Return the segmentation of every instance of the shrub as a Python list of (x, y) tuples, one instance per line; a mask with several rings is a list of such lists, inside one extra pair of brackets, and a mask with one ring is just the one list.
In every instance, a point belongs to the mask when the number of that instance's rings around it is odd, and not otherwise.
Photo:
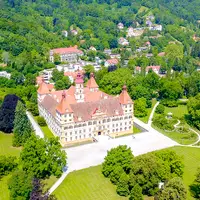
[(156, 109), (155, 112), (158, 114), (164, 114), (165, 107), (161, 104), (159, 104)]
[(164, 106), (171, 107), (177, 107), (178, 106), (178, 102), (175, 100), (170, 100), (164, 99), (166, 100), (162, 100), (161, 102)]
[(41, 126), (46, 126), (47, 125), (45, 119), (43, 117), (39, 116), (37, 119), (38, 124)]
[(151, 108), (152, 106), (152, 100), (148, 99), (146, 100), (147, 108)]

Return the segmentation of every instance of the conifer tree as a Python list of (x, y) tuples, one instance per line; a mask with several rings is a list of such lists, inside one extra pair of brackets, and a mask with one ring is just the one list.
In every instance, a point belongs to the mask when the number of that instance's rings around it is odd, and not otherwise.
[(24, 106), (21, 101), (18, 101), (15, 112), (14, 128), (13, 132), (14, 132), (13, 146), (19, 146), (24, 145), (27, 140), (31, 135), (32, 131), (33, 131), (29, 120), (26, 114), (26, 110)]

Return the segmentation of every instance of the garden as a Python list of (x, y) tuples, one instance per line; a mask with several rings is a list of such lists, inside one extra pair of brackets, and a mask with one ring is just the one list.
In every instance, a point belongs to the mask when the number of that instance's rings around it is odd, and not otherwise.
[(161, 104), (156, 108), (156, 110), (153, 118), (153, 122), (152, 126), (160, 132), (174, 140), (180, 144), (185, 145), (191, 145), (198, 141), (198, 134), (192, 129), (191, 129), (186, 120), (186, 117), (188, 113), (187, 110), (187, 106), (185, 105), (179, 105), (176, 107), (167, 107)]

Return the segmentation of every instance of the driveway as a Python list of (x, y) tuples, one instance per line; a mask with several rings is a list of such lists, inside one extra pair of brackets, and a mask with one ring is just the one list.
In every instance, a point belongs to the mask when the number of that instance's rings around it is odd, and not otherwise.
[(107, 151), (114, 147), (116, 147), (119, 145), (126, 145), (131, 148), (132, 151), (135, 156), (147, 153), (153, 151), (173, 146), (178, 145), (176, 142), (165, 136), (161, 134), (152, 128), (148, 127), (149, 131), (134, 135), (135, 138), (131, 137), (133, 136), (129, 136), (113, 139), (108, 139), (108, 137), (104, 136), (98, 136), (101, 137), (99, 142), (81, 146), (65, 149), (68, 158), (67, 160), (69, 168), (68, 167), (68, 172), (75, 170), (77, 170), (101, 164), (104, 160), (104, 158), (107, 154)]

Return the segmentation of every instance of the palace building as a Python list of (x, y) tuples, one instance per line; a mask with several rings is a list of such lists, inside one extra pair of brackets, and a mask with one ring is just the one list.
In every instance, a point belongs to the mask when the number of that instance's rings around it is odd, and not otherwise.
[(95, 136), (104, 135), (113, 136), (119, 134), (132, 133), (133, 119), (133, 102), (128, 94), (126, 86), (123, 86), (121, 94), (117, 96), (112, 96), (100, 91), (92, 72), (85, 88), (84, 85), (83, 76), (79, 73), (78, 73), (75, 80), (75, 86), (71, 86), (68, 90), (64, 90), (56, 91), (52, 89), (43, 81), (38, 88), (38, 105), (40, 116), (44, 117), (48, 126), (54, 134), (54, 135), (59, 137), (62, 144), (63, 145), (77, 141), (94, 140)]

